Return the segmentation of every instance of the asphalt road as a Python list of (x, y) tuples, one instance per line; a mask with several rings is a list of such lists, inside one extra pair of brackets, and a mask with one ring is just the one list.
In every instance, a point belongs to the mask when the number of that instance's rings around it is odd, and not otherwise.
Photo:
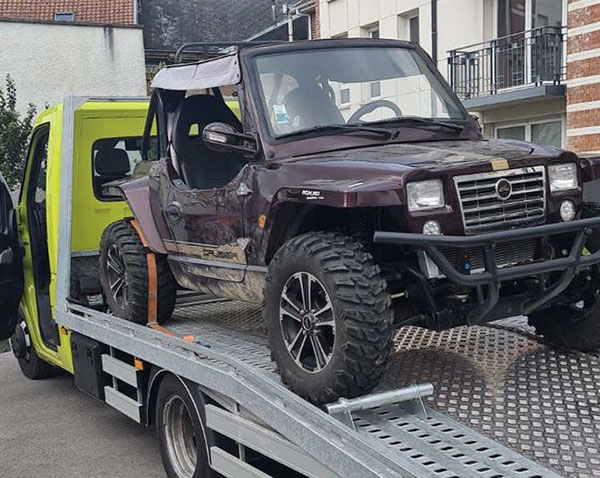
[(0, 355), (0, 478), (67, 478), (71, 477), (102, 478), (165, 478), (154, 430), (145, 429), (106, 405), (79, 392), (74, 385), (72, 377), (67, 374), (40, 381), (31, 381), (22, 375), (15, 360), (9, 352)]

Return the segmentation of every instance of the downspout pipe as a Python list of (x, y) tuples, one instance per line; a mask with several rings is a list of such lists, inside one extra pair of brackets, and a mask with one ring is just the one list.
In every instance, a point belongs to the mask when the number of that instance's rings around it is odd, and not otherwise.
[(438, 0), (431, 0), (431, 22), (432, 42), (431, 55), (434, 62), (437, 66), (438, 58)]

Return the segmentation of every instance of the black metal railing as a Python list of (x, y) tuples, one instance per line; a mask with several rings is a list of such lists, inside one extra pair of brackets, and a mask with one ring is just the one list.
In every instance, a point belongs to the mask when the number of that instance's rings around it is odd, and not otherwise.
[(557, 85), (566, 79), (566, 68), (564, 59), (565, 41), (565, 27), (542, 27), (535, 29), (450, 51), (448, 59), (448, 76), (451, 86), (461, 99), (466, 99), (495, 94), (505, 89), (532, 85), (553, 84)]

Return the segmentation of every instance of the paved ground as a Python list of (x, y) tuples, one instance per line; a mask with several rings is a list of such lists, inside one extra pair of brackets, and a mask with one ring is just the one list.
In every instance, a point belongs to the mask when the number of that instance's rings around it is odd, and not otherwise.
[(154, 430), (144, 429), (106, 405), (86, 396), (76, 389), (70, 376), (64, 375), (42, 381), (30, 381), (23, 376), (11, 354), (0, 354), (0, 478), (31, 478), (35, 477), (54, 478), (86, 477), (93, 478), (164, 478), (163, 472)]

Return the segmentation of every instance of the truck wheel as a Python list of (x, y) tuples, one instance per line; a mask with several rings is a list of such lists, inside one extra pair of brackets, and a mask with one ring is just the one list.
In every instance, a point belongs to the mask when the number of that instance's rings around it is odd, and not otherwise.
[(208, 446), (202, 419), (198, 407), (182, 382), (173, 376), (168, 376), (161, 383), (157, 397), (156, 422), (159, 442), (162, 459), (168, 478), (214, 478), (215, 474), (209, 467)]
[(391, 301), (385, 280), (381, 278), (379, 268), (361, 243), (350, 237), (338, 233), (317, 232), (302, 235), (291, 239), (277, 252), (270, 265), (266, 284), (264, 317), (273, 356), (280, 370), (282, 381), (298, 394), (316, 404), (330, 403), (341, 397), (350, 398), (368, 393), (378, 384), (384, 371), (392, 346), (393, 316), (390, 306)]
[(14, 333), (10, 339), (11, 350), (18, 361), (22, 373), (28, 378), (34, 380), (40, 380), (52, 376), (54, 372), (54, 367), (40, 358), (37, 354), (34, 346), (31, 340), (27, 326), (21, 311), (19, 313), (20, 318)]
[[(573, 296), (572, 303), (568, 305), (556, 305), (549, 308), (533, 312), (528, 319), (529, 324), (535, 328), (537, 334), (541, 336), (549, 343), (559, 347), (587, 352), (591, 352), (600, 349), (600, 267), (596, 265), (586, 270), (581, 271), (564, 293), (568, 297), (569, 295)], [(600, 230), (594, 230), (587, 240), (586, 247), (591, 253), (600, 249)], [(600, 204), (588, 203), (583, 206), (582, 218), (596, 217), (600, 215)]]
[[(123, 220), (114, 223), (107, 227), (102, 236), (100, 247), (100, 280), (109, 308), (116, 316), (141, 324), (147, 324), (149, 317), (149, 275), (147, 258), (148, 250), (143, 244), (138, 234), (129, 221)], [(158, 323), (165, 323), (171, 316), (175, 306), (177, 288), (175, 280), (171, 272), (165, 256), (156, 254), (157, 296), (157, 315)]]

